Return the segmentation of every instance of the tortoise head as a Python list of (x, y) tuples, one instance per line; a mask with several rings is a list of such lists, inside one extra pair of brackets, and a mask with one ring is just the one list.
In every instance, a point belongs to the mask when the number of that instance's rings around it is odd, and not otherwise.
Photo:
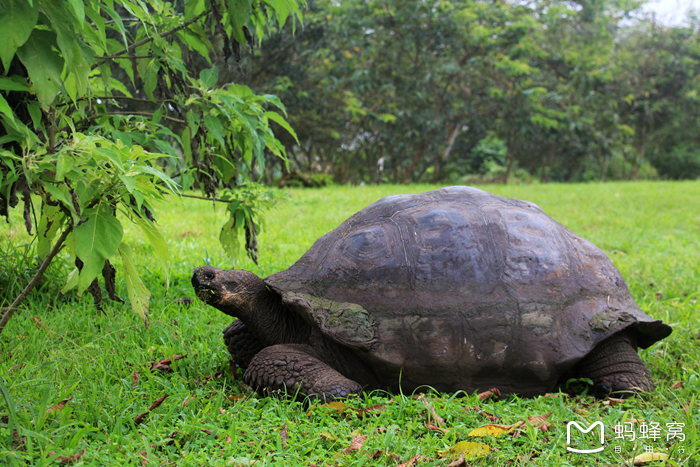
[(254, 304), (261, 293), (265, 293), (266, 288), (262, 279), (250, 272), (242, 270), (223, 270), (208, 266), (202, 266), (194, 270), (191, 281), (197, 296), (207, 304), (212, 306), (229, 315), (241, 318), (248, 317)]

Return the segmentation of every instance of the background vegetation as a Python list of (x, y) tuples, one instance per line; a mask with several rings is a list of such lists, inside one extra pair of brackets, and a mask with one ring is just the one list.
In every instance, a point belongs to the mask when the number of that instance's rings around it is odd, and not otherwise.
[(699, 128), (700, 20), (691, 14), (682, 26), (665, 27), (640, 14), (641, 0), (444, 1), (350, 0), (341, 2), (310, 0), (304, 28), (293, 38), (288, 27), (273, 35), (263, 48), (245, 57), (239, 70), (234, 69), (226, 76), (249, 84), (253, 89), (278, 94), (287, 107), (290, 121), (299, 136), (300, 145), (286, 139), (294, 169), (299, 171), (327, 173), (340, 183), (468, 182), (521, 180), (568, 181), (651, 178), (690, 179), (700, 176)]
[[(437, 431), (427, 424), (438, 425), (423, 401), (406, 396), (377, 393), (348, 405), (359, 409), (385, 404), (361, 415), (352, 410), (340, 414), (307, 405), (250, 395), (241, 384), (239, 373), (232, 377), (221, 333), (231, 318), (197, 301), (186, 308), (177, 299), (193, 295), (189, 280), (193, 268), (204, 263), (231, 268), (229, 257), (219, 244), (214, 227), (226, 221), (225, 207), (202, 210), (196, 199), (166, 205), (159, 222), (174, 255), (169, 295), (163, 296), (163, 269), (152, 262), (151, 246), (136, 227), (126, 224), (125, 235), (147, 286), (155, 291), (151, 311), (151, 326), (146, 330), (125, 304), (105, 303), (103, 314), (93, 308), (89, 297), (78, 298), (74, 291), (61, 297), (61, 269), (72, 267), (66, 254), (59, 256), (53, 272), (0, 338), (0, 366), (13, 411), (0, 402), (0, 458), (8, 465), (48, 465), (58, 456), (65, 458), (85, 450), (79, 462), (89, 465), (144, 465), (142, 457), (153, 465), (287, 465), (397, 465), (422, 454), (421, 465), (442, 467), (452, 461), (437, 454), (461, 441), (476, 440), (495, 448), (488, 456), (469, 460), (469, 465), (621, 466), (652, 444), (654, 451), (671, 455), (672, 465), (695, 466), (699, 452), (697, 396), (700, 387), (699, 304), (700, 262), (700, 182), (638, 182), (598, 184), (490, 185), (490, 192), (534, 201), (556, 219), (604, 249), (618, 267), (643, 311), (674, 326), (673, 335), (640, 353), (659, 385), (655, 393), (621, 403), (563, 396), (479, 401), (475, 395), (429, 394), (427, 399), (443, 422)], [(318, 237), (364, 206), (388, 194), (425, 191), (437, 187), (424, 185), (335, 188), (290, 191), (291, 200), (279, 203), (269, 214), (258, 266), (247, 258), (238, 265), (264, 276), (289, 267)], [(615, 441), (612, 425), (635, 420), (684, 423), (685, 441)], [(595, 458), (566, 452), (566, 424), (569, 419), (587, 423), (602, 419), (607, 427), (606, 450)], [(506, 425), (551, 412), (548, 432), (524, 426), (518, 436), (468, 438), (470, 430), (491, 422), (490, 414)], [(6, 291), (23, 271), (22, 250), (13, 250), (3, 259), (18, 270), (0, 290)], [(12, 228), (4, 232), (14, 244), (29, 240), (17, 215)], [(369, 435), (360, 452), (343, 452), (359, 435)], [(165, 367), (154, 365), (175, 355), (187, 355)], [(165, 393), (170, 396), (150, 413), (147, 408)], [(70, 397), (61, 410), (46, 410)], [(137, 426), (135, 417), (147, 411), (147, 416)], [(125, 287), (119, 283), (118, 295), (125, 296)], [(11, 418), (16, 434), (7, 426)]]

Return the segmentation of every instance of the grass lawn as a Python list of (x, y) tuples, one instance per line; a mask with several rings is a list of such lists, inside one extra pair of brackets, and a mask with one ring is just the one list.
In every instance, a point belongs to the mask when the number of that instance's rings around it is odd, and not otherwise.
[[(59, 295), (70, 265), (60, 257), (39, 290), (34, 291), (0, 337), (0, 388), (10, 398), (0, 401), (0, 465), (177, 465), (209, 466), (228, 465), (327, 465), (446, 466), (456, 459), (460, 441), (474, 441), (490, 447), (488, 455), (467, 459), (469, 465), (609, 466), (628, 465), (648, 447), (671, 458), (666, 465), (700, 466), (698, 393), (700, 381), (700, 182), (640, 182), (605, 184), (490, 186), (482, 188), (496, 194), (535, 202), (557, 220), (604, 250), (618, 267), (643, 311), (672, 325), (674, 334), (640, 353), (659, 385), (654, 393), (624, 401), (597, 401), (589, 396), (568, 397), (564, 392), (528, 400), (512, 396), (480, 401), (477, 395), (426, 393), (423, 398), (374, 392), (365, 399), (348, 401), (344, 408), (319, 406), (251, 395), (231, 371), (220, 333), (231, 319), (197, 301), (189, 307), (178, 304), (179, 297), (194, 296), (189, 282), (193, 268), (206, 263), (223, 268), (233, 267), (218, 243), (218, 231), (224, 222), (223, 207), (192, 199), (160, 205), (156, 216), (171, 248), (170, 288), (166, 295), (164, 271), (153, 261), (149, 244), (129, 225), (125, 239), (133, 248), (142, 276), (153, 295), (147, 331), (127, 305), (106, 301), (103, 314), (92, 307), (90, 296)], [(266, 276), (290, 266), (322, 235), (373, 201), (390, 194), (423, 192), (436, 186), (339, 187), (289, 191), (290, 200), (280, 202), (269, 214), (261, 237), (260, 267), (241, 257), (235, 266)], [(29, 240), (18, 217), (0, 229), (0, 285), (6, 296), (26, 283), (32, 253), (10, 250), (8, 238), (15, 244)], [(598, 420), (605, 422), (606, 449), (594, 455), (567, 452), (567, 421), (577, 421), (584, 427)], [(503, 436), (469, 437), (471, 430), (490, 423), (510, 425), (526, 422)], [(150, 370), (151, 365), (173, 355), (187, 355), (164, 370)], [(684, 439), (667, 439), (669, 423), (681, 423)], [(639, 439), (644, 427), (653, 427), (660, 426), (660, 439)], [(617, 440), (612, 427), (620, 424), (634, 431)], [(551, 413), (544, 425), (527, 419)], [(166, 393), (168, 397), (150, 412), (148, 408)], [(119, 295), (127, 295), (118, 275)], [(347, 449), (358, 444), (367, 435), (360, 450)], [(664, 465), (659, 460), (638, 465)]]

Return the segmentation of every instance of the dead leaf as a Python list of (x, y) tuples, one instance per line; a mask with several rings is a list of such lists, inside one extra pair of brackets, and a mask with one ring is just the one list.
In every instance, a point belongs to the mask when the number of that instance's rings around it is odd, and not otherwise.
[(481, 411), (480, 414), (489, 419), (489, 421), (493, 422), (497, 422), (500, 421), (500, 418), (490, 413), (485, 411)]
[(308, 418), (313, 414), (312, 409), (317, 406), (320, 409), (325, 409), (326, 413), (333, 414), (339, 414), (345, 412), (347, 409), (344, 403), (340, 401), (335, 401), (327, 403), (318, 406), (315, 404), (310, 407), (307, 413)]
[(132, 373), (132, 388), (136, 388), (138, 384), (140, 375), (139, 374), (138, 372), (134, 371)]
[(285, 422), (284, 425), (282, 425), (281, 429), (280, 434), (282, 445), (282, 446), (286, 448), (287, 444), (288, 430), (288, 423)]
[(373, 459), (377, 459), (377, 458), (381, 457), (382, 453), (382, 451), (380, 450), (378, 450), (368, 456)]
[(37, 327), (38, 328), (42, 328), (44, 325), (42, 321), (37, 317), (32, 317), (31, 319), (34, 321)]
[(195, 395), (191, 395), (184, 401), (182, 405), (185, 406), (186, 406), (193, 400), (198, 396)]
[(446, 467), (469, 467), (465, 459), (465, 454), (461, 453), (458, 460), (452, 462)]
[(381, 434), (386, 432), (387, 428), (385, 427), (377, 427), (373, 432), (373, 434)]
[(225, 439), (225, 440), (227, 443), (231, 443), (232, 441), (231, 437), (228, 434)]
[(147, 453), (144, 449), (140, 451), (136, 454), (141, 457), (141, 463), (142, 467), (145, 467), (149, 465), (148, 456), (147, 458)]
[(503, 434), (506, 434), (511, 432), (517, 428), (525, 424), (523, 420), (511, 425), (497, 425), (493, 424), (485, 425), (481, 427), (475, 429), (468, 433), (468, 436), (472, 437), (476, 437), (489, 436), (498, 437)]
[(443, 457), (449, 457), (455, 459), (459, 458), (462, 453), (467, 458), (481, 457), (486, 455), (492, 450), (486, 445), (474, 442), (462, 441), (451, 447), (449, 450), (437, 452), (438, 456)]
[(318, 435), (323, 439), (325, 439), (329, 441), (338, 441), (338, 438), (330, 433), (323, 432)]
[(445, 421), (442, 417), (438, 416), (434, 408), (424, 396), (420, 396), (419, 398), (423, 403), (425, 405), (429, 412), (429, 418), (433, 418), (431, 419), (436, 422), (439, 428)]
[(362, 435), (360, 436), (354, 436), (349, 446), (344, 450), (340, 452), (343, 454), (348, 454), (354, 451), (360, 451), (364, 443), (370, 435)]
[(440, 432), (444, 434), (448, 432), (448, 430), (447, 430), (431, 424), (430, 423), (426, 423), (426, 427), (431, 430)]
[(246, 395), (229, 395), (231, 396), (227, 396), (227, 399), (233, 403), (234, 403), (247, 397)]
[(229, 360), (229, 369), (232, 377), (235, 381), (237, 378), (237, 368), (233, 360)]
[(71, 397), (64, 399), (51, 407), (47, 409), (45, 413), (58, 412), (65, 408), (66, 404), (73, 398), (71, 395)]
[(182, 355), (173, 355), (173, 358), (169, 357), (162, 360), (153, 364), (152, 364), (150, 368), (151, 372), (158, 370), (164, 371), (168, 372), (173, 370), (170, 366), (172, 362), (185, 358), (188, 355), (186, 354)]
[(484, 401), (494, 396), (499, 396), (501, 395), (500, 391), (496, 388), (493, 388), (489, 390), (479, 394), (478, 395), (479, 400), (483, 402)]
[(682, 387), (684, 383), (682, 382), (684, 381), (679, 381), (675, 383), (672, 386), (673, 389), (677, 389)]
[(657, 291), (655, 295), (656, 302), (657, 301), (661, 301), (662, 299), (662, 291)]
[(552, 414), (553, 413), (549, 413), (534, 417), (528, 417), (528, 422), (529, 420), (530, 425), (537, 427), (545, 422)]
[(423, 456), (421, 455), (417, 455), (406, 462), (398, 465), (397, 467), (414, 467)]
[(548, 432), (551, 426), (549, 423), (545, 422), (537, 426), (538, 429), (543, 432)]
[(149, 412), (160, 406), (165, 399), (170, 396), (168, 394), (164, 394), (163, 396), (158, 399), (147, 409), (149, 411), (140, 414), (135, 418), (134, 423), (135, 425), (139, 425), (148, 414), (148, 412)]
[(665, 460), (669, 458), (668, 454), (653, 452), (646, 452), (637, 456), (631, 461), (634, 466), (639, 466), (645, 463), (662, 460)]
[(64, 465), (71, 465), (78, 461), (83, 455), (85, 453), (86, 449), (87, 448), (85, 448), (71, 456), (63, 457), (64, 456), (59, 456), (56, 458), (56, 462), (58, 462)]
[(611, 406), (611, 407), (621, 403), (623, 403), (626, 401), (623, 399), (614, 398), (610, 397), (607, 397), (606, 400), (602, 401), (602, 405), (607, 406)]
[(366, 407), (362, 409), (353, 409), (357, 414), (358, 418), (363, 419), (367, 414), (376, 412), (378, 414), (384, 411), (384, 404), (378, 404), (372, 406)]

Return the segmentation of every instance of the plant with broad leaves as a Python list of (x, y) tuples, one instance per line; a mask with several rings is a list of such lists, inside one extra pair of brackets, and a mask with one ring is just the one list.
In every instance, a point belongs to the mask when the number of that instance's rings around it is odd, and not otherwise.
[[(22, 196), (26, 229), (37, 237), (36, 253), (43, 264), (0, 321), (0, 332), (19, 305), (41, 277), (56, 253), (64, 247), (76, 264), (62, 291), (90, 292), (99, 307), (102, 293), (97, 278), (102, 274), (109, 297), (120, 301), (115, 292), (115, 269), (109, 260), (119, 256), (125, 273), (127, 293), (133, 310), (146, 322), (150, 293), (140, 279), (128, 246), (123, 241), (123, 220), (137, 224), (167, 272), (169, 261), (168, 245), (155, 226), (151, 202), (194, 186), (201, 188), (207, 197), (216, 198), (217, 192), (250, 178), (255, 166), (264, 167), (266, 151), (286, 162), (286, 151), (269, 128), (272, 120), (296, 137), (284, 118), (284, 105), (273, 95), (255, 95), (248, 87), (234, 84), (221, 86), (210, 56), (220, 52), (227, 63), (239, 61), (242, 48), (258, 45), (270, 31), (302, 18), (297, 0), (188, 0), (171, 4), (156, 0), (4, 0), (0, 5), (0, 28), (4, 35), (0, 58), (0, 215), (9, 219), (10, 209), (17, 207)], [(256, 231), (268, 201), (254, 185), (226, 195), (241, 200), (230, 211), (229, 231), (247, 231), (247, 250), (255, 258)], [(221, 235), (230, 253), (231, 235)]]

